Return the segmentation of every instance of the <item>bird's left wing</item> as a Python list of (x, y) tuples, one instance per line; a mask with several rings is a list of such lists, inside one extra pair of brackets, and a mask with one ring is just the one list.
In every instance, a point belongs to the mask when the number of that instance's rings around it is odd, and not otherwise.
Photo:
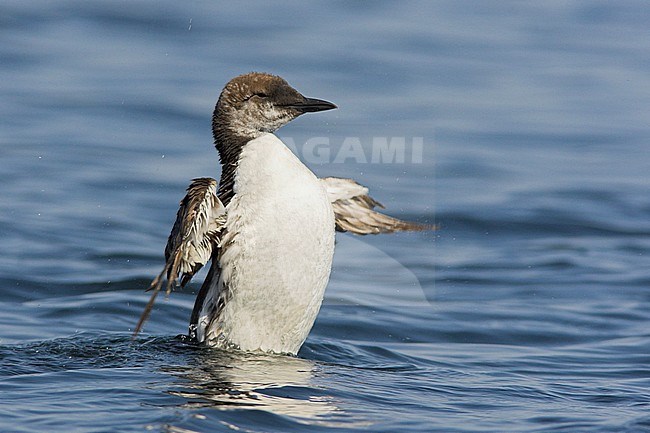
[(185, 286), (191, 279), (210, 259), (214, 250), (219, 247), (219, 243), (226, 218), (226, 212), (225, 208), (217, 196), (217, 181), (211, 178), (198, 178), (193, 180), (187, 189), (187, 193), (180, 203), (180, 207), (165, 249), (165, 266), (158, 276), (153, 280), (148, 290), (153, 290), (151, 297), (142, 314), (133, 334), (134, 338), (138, 334), (150, 313), (157, 295), (166, 279), (166, 292), (170, 293), (174, 285), (179, 283), (181, 287)]
[(348, 231), (355, 234), (361, 235), (385, 233), (390, 233), (400, 231), (423, 231), (436, 229), (434, 225), (423, 224), (400, 220), (374, 210), (375, 207), (384, 208), (381, 204), (368, 195), (368, 189), (351, 179), (328, 177), (319, 179), (324, 184), (335, 214), (336, 230), (342, 232)]

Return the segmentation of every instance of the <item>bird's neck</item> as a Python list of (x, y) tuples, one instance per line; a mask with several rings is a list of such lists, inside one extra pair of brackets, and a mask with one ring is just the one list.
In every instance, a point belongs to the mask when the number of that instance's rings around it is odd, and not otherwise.
[(234, 186), (235, 176), (238, 165), (241, 152), (246, 143), (255, 138), (239, 134), (233, 126), (231, 119), (219, 110), (215, 109), (212, 120), (212, 126), (214, 143), (219, 155), (222, 171), (217, 194), (222, 203), (227, 206), (234, 194), (233, 190)]

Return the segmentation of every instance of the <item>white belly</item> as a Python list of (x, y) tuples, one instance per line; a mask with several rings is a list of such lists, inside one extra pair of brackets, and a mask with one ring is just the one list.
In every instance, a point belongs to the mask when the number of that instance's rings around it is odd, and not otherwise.
[(298, 160), (278, 138), (271, 134), (266, 134), (246, 144), (242, 151), (235, 181), (235, 194), (227, 208), (226, 236), (223, 240), (220, 260), (221, 274), (218, 286), (208, 297), (217, 296), (221, 290), (229, 291), (218, 320), (212, 320), (204, 335), (207, 344), (219, 346), (235, 346), (243, 350), (257, 350), (295, 354), (304, 342), (317, 316), (329, 278), (334, 248), (334, 214), (325, 190), (314, 174)]

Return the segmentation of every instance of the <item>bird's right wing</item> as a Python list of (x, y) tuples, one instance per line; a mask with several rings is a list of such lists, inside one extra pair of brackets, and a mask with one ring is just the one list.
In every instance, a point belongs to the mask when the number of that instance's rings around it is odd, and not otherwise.
[(360, 235), (387, 233), (402, 231), (418, 231), (435, 230), (436, 226), (405, 221), (384, 214), (374, 210), (375, 207), (385, 207), (368, 195), (368, 189), (351, 179), (328, 177), (320, 179), (324, 184), (335, 214), (336, 230), (340, 232), (349, 232)]
[(148, 290), (154, 291), (134, 331), (134, 337), (138, 334), (150, 313), (157, 295), (166, 279), (166, 285), (167, 295), (171, 292), (173, 285), (180, 280), (180, 286), (185, 286), (191, 279), (210, 259), (214, 250), (219, 247), (220, 238), (226, 219), (226, 212), (225, 208), (217, 196), (217, 181), (211, 178), (198, 178), (193, 180), (187, 190), (187, 194), (180, 203), (180, 207), (165, 249), (166, 262), (162, 271), (152, 282)]

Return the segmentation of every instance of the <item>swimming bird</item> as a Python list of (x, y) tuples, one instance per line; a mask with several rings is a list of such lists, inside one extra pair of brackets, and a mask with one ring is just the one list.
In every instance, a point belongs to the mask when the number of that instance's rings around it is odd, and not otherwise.
[(375, 207), (384, 207), (368, 195), (368, 189), (349, 179), (331, 177), (319, 178), (297, 158), (273, 132), (302, 114), (335, 109), (336, 105), (328, 101), (305, 97), (280, 77), (264, 73), (249, 73), (234, 78), (226, 84), (217, 101), (212, 118), (212, 130), (222, 169), (219, 183), (213, 178), (194, 178), (182, 200), (165, 249), (166, 266), (151, 283), (152, 296), (134, 332), (134, 338), (142, 327), (165, 280), (168, 295), (175, 285), (185, 286), (202, 266), (211, 261), (208, 273), (197, 295), (189, 325), (189, 338), (209, 346), (295, 355), (306, 339), (318, 314), (331, 271), (336, 231), (356, 233), (360, 235), (431, 229), (429, 225), (403, 221), (375, 211)]

